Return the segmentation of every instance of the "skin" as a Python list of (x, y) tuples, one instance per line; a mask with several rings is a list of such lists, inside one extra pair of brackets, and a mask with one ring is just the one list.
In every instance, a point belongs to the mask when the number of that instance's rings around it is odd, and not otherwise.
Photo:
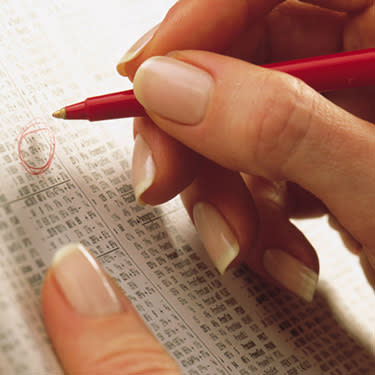
[[(208, 196), (231, 225), (239, 239), (241, 251), (233, 265), (243, 262), (267, 279), (261, 263), (263, 249), (271, 245), (288, 250), (312, 269), (318, 270), (318, 259), (310, 244), (288, 220), (292, 217), (309, 217), (329, 212), (339, 224), (339, 228), (346, 237), (350, 234), (352, 251), (360, 252), (362, 247), (375, 248), (372, 225), (374, 215), (366, 208), (375, 199), (373, 191), (374, 176), (368, 174), (372, 161), (368, 156), (373, 141), (374, 103), (374, 86), (329, 93), (324, 98), (292, 78), (259, 70), (243, 61), (255, 62), (259, 64), (375, 46), (374, 5), (372, 1), (314, 1), (301, 3), (297, 1), (268, 1), (260, 3), (255, 1), (232, 1), (229, 10), (224, 7), (228, 3), (223, 0), (219, 4), (215, 1), (180, 1), (170, 11), (152, 39), (140, 55), (126, 65), (127, 76), (132, 80), (140, 64), (152, 56), (173, 52), (170, 56), (204, 69), (215, 78), (224, 82), (215, 92), (214, 107), (201, 123), (192, 127), (179, 127), (174, 123), (149, 111), (150, 118), (135, 119), (135, 134), (140, 133), (152, 150), (157, 171), (154, 183), (141, 197), (145, 203), (159, 204), (180, 193), (190, 216), (194, 202)], [(220, 106), (220, 98), (230, 109), (232, 103), (228, 103), (228, 94), (235, 89), (229, 84), (252, 74), (258, 77), (249, 80), (236, 95), (253, 96), (257, 99), (257, 109), (250, 108), (249, 113), (239, 107), (239, 118), (234, 121)], [(243, 192), (234, 194), (200, 182), (205, 173), (197, 172), (208, 164), (207, 159), (218, 165), (210, 170), (221, 182), (226, 169), (237, 172), (230, 184)], [(302, 103), (298, 121), (307, 125), (298, 131), (292, 126), (283, 130), (296, 100)], [(266, 113), (271, 99), (277, 112), (260, 141), (262, 115)], [(172, 182), (173, 175), (186, 170), (184, 189)], [(185, 149), (197, 151), (195, 157), (180, 157)], [(224, 11), (207, 16), (213, 4)], [(272, 244), (266, 243), (271, 233), (281, 239)], [(181, 142), (180, 149), (166, 146), (177, 139)], [(284, 100), (274, 95), (281, 90), (289, 97)], [(229, 130), (232, 138), (229, 145), (226, 137), (219, 138)], [(340, 152), (333, 153), (331, 144), (340, 145)], [(302, 151), (292, 156), (290, 151), (298, 147)], [(358, 168), (364, 171), (363, 179), (358, 179)], [(192, 51), (192, 49), (213, 51), (220, 54)], [(268, 221), (270, 217), (278, 219), (271, 227)], [(354, 125), (350, 128), (339, 125), (347, 122)], [(252, 155), (238, 150), (255, 150)], [(372, 257), (369, 250), (366, 258), (371, 262)], [(159, 142), (153, 142), (157, 132)], [(209, 142), (215, 138), (216, 147)], [(250, 129), (247, 118), (253, 121)], [(244, 183), (248, 189), (239, 189)], [(246, 136), (251, 128), (251, 137)], [(264, 79), (268, 79), (265, 90)], [(237, 58), (232, 60), (223, 55)], [(312, 129), (305, 138), (308, 128)], [(315, 3), (325, 7), (315, 7)]]
[[(315, 251), (300, 231), (290, 223), (289, 218), (297, 216), (311, 217), (329, 212), (333, 228), (341, 231), (352, 249), (360, 258), (370, 282), (375, 264), (374, 210), (369, 209), (375, 203), (375, 154), (373, 150), (375, 139), (375, 87), (346, 90), (322, 96), (294, 78), (275, 72), (271, 73), (255, 65), (269, 62), (331, 53), (375, 46), (375, 6), (373, 0), (312, 0), (308, 1), (252, 0), (180, 0), (168, 13), (153, 38), (136, 58), (126, 64), (125, 71), (132, 80), (139, 66), (150, 57), (175, 52), (169, 57), (186, 62), (210, 73), (215, 82), (215, 94), (209, 110), (201, 122), (193, 126), (183, 126), (149, 111), (149, 117), (135, 120), (133, 132), (141, 134), (151, 149), (157, 172), (153, 184), (141, 197), (145, 203), (159, 204), (180, 193), (190, 216), (195, 202), (204, 198), (215, 205), (230, 224), (240, 243), (240, 254), (234, 265), (242, 261), (254, 271), (271, 281), (264, 271), (261, 260), (265, 248), (274, 247), (284, 249), (318, 272), (318, 258)], [(51, 270), (45, 280), (42, 297), (43, 313), (47, 329), (66, 374), (158, 374), (179, 374), (173, 361), (147, 330), (126, 298), (121, 293), (124, 312), (106, 317), (89, 318), (76, 313), (61, 293)], [(229, 112), (227, 108), (235, 108), (238, 98), (256, 97), (257, 106)], [(246, 84), (234, 88), (233, 83), (238, 81), (246, 76)], [(267, 111), (271, 103), (274, 110), (270, 116)], [(285, 93), (282, 97), (274, 94), (281, 90)], [(231, 143), (224, 135), (231, 133)], [(131, 365), (139, 362), (136, 371)], [(148, 343), (146, 349), (141, 349), (144, 342)], [(227, 106), (219, 105), (225, 99)]]

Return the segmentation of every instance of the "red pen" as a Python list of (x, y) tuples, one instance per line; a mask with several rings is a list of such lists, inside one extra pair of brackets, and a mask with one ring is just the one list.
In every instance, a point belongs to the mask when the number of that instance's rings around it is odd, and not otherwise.
[[(375, 85), (375, 48), (360, 50), (289, 61), (264, 65), (263, 67), (285, 72), (302, 80), (317, 91), (321, 93), (340, 89), (364, 86)], [(86, 119), (90, 121), (95, 121), (120, 118), (131, 117), (146, 116), (145, 110), (137, 100), (132, 90), (119, 92), (88, 98), (82, 102), (67, 106), (53, 113), (54, 117), (66, 119)]]

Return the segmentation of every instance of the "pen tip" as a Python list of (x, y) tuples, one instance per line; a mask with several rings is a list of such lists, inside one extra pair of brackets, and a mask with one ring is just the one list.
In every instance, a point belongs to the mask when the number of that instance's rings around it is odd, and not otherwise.
[(52, 114), (53, 117), (62, 119), (66, 119), (66, 112), (65, 108), (62, 108), (56, 111)]

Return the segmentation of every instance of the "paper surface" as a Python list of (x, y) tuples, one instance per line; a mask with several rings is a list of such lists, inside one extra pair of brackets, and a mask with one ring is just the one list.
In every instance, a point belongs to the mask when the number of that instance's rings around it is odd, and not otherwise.
[[(127, 48), (164, 16), (172, 1), (127, 0), (83, 1), (3, 0), (0, 9), (0, 167), (0, 374), (55, 375), (63, 374), (45, 333), (40, 312), (39, 292), (44, 275), (56, 250), (67, 243), (79, 241), (89, 248), (112, 276), (116, 279), (150, 328), (180, 365), (184, 374), (261, 374), (314, 375), (318, 374), (371, 375), (375, 367), (374, 352), (375, 303), (373, 291), (365, 280), (357, 258), (345, 249), (339, 237), (327, 224), (325, 218), (297, 223), (319, 251), (321, 266), (319, 288), (313, 303), (309, 304), (264, 283), (244, 268), (234, 269), (222, 278), (210, 263), (178, 198), (168, 204), (154, 208), (137, 206), (130, 181), (130, 162), (132, 143), (131, 119), (94, 124), (83, 121), (71, 122), (52, 119), (50, 113), (62, 106), (89, 96), (130, 88), (130, 83), (116, 74), (115, 65)], [(50, 157), (51, 165), (44, 168)]]

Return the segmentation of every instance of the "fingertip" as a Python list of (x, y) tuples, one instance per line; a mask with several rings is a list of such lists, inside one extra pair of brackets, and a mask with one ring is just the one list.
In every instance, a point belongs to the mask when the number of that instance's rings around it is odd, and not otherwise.
[[(74, 374), (110, 374), (125, 373), (180, 374), (177, 365), (151, 333), (123, 293), (117, 285), (101, 268), (90, 253), (76, 244), (72, 244), (59, 251), (51, 268), (47, 273), (42, 290), (42, 310), (46, 328), (65, 373)], [(121, 310), (117, 309), (118, 305), (112, 305), (113, 297), (120, 302)]]
[(194, 152), (162, 131), (148, 118), (139, 118), (134, 123), (134, 132), (136, 140), (133, 153), (132, 168), (132, 178), (133, 186), (138, 203), (142, 205), (148, 204), (153, 205), (164, 203), (178, 194), (188, 186), (194, 178), (198, 170), (201, 158)]
[(201, 240), (204, 244), (210, 258), (219, 272), (223, 275), (229, 266), (237, 257), (240, 251), (239, 244), (235, 234), (227, 221), (217, 208), (212, 204), (205, 202), (196, 202), (193, 207), (193, 215), (194, 223), (200, 235)]
[(207, 160), (204, 160), (195, 179), (181, 194), (182, 201), (195, 225), (208, 255), (218, 271), (223, 274), (229, 269), (244, 262), (255, 245), (258, 225), (258, 217), (251, 196), (239, 174), (219, 166)]
[(157, 24), (149, 30), (134, 43), (125, 53), (117, 64), (116, 68), (119, 74), (123, 76), (128, 76), (128, 72), (129, 70), (128, 66), (139, 56), (140, 56), (147, 47), (150, 42), (153, 38), (158, 29), (160, 24)]
[(132, 183), (134, 190), (135, 197), (138, 204), (144, 206), (145, 202), (141, 198), (146, 191), (153, 185), (155, 179), (156, 171), (156, 167), (151, 149), (147, 143), (144, 139), (141, 134), (137, 134), (135, 138), (135, 142), (132, 161)]
[(264, 201), (256, 203), (260, 220), (260, 228), (257, 246), (247, 259), (247, 266), (268, 281), (273, 284), (284, 289), (308, 302), (312, 301), (318, 283), (319, 267), (319, 259), (313, 247), (302, 233), (294, 224), (290, 222), (287, 215), (277, 206), (273, 202)]
[(311, 302), (313, 298), (318, 280), (318, 273), (284, 250), (273, 248), (275, 249), (267, 249), (264, 254), (263, 259), (264, 268), (271, 277), (278, 282), (285, 288), (306, 301)]
[(126, 69), (126, 63), (124, 63), (120, 61), (116, 66), (116, 69), (118, 73), (122, 76), (127, 77), (128, 75)]
[(60, 326), (58, 323), (60, 313), (65, 316), (69, 314), (69, 312), (73, 312), (67, 300), (64, 296), (60, 287), (59, 287), (51, 267), (47, 272), (44, 278), (41, 291), (41, 300), (42, 314), (46, 325), (47, 331), (52, 332), (59, 328)]

